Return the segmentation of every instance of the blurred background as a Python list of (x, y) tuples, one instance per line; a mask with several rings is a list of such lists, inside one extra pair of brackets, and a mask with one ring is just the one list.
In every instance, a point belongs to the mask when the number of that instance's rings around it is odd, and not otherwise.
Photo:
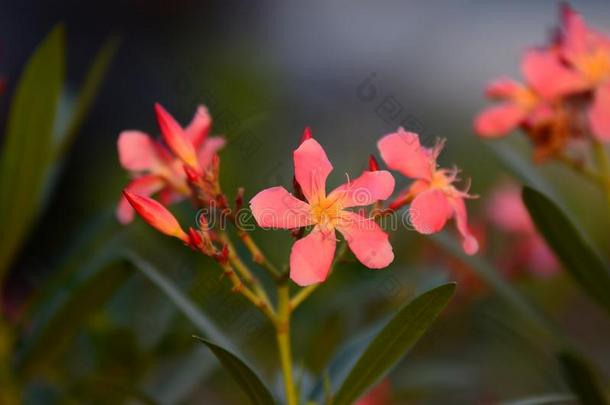
[[(22, 333), (15, 361), (26, 379), (27, 403), (148, 403), (243, 403), (245, 399), (209, 354), (190, 339), (199, 330), (148, 277), (128, 262), (107, 260), (114, 250), (127, 248), (188, 295), (206, 316), (205, 322), (232, 346), (237, 346), (272, 386), (281, 387), (267, 324), (238, 298), (230, 294), (215, 265), (146, 228), (140, 220), (124, 229), (114, 219), (114, 207), (129, 177), (118, 165), (116, 142), (120, 130), (137, 129), (158, 136), (152, 104), (159, 101), (185, 125), (199, 103), (207, 104), (214, 119), (213, 133), (226, 135), (230, 144), (222, 153), (222, 182), (228, 194), (243, 184), (248, 199), (263, 187), (292, 184), (292, 153), (305, 126), (310, 126), (335, 166), (329, 185), (362, 171), (379, 137), (401, 126), (419, 133), (430, 146), (438, 136), (449, 140), (440, 162), (449, 167), (456, 164), (472, 182), (471, 192), (482, 196), (468, 205), (472, 222), (486, 231), (483, 259), (497, 265), (497, 253), (509, 242), (485, 222), (485, 203), (494, 186), (511, 178), (524, 182), (503, 163), (516, 160), (522, 174), (557, 197), (607, 257), (610, 218), (599, 192), (560, 167), (531, 165), (528, 143), (520, 136), (490, 144), (474, 136), (472, 117), (487, 104), (482, 93), (487, 81), (504, 74), (519, 77), (519, 58), (526, 47), (545, 43), (559, 19), (556, 1), (413, 1), (219, 2), (131, 0), (96, 2), (0, 1), (0, 73), (8, 85), (0, 100), (0, 122), (5, 123), (12, 94), (29, 55), (58, 22), (64, 23), (67, 42), (65, 99), (74, 97), (93, 58), (109, 35), (116, 35), (120, 42), (92, 107), (55, 176), (54, 186), (35, 225), (12, 260), (4, 299), (17, 315)], [(494, 292), (469, 275), (445, 315), (391, 376), (394, 403), (496, 403), (536, 394), (565, 392), (565, 386), (544, 334), (526, 325)], [(305, 368), (303, 385), (315, 391), (315, 378), (335, 355), (407, 298), (443, 280), (461, 279), (472, 264), (439, 249), (438, 243), (410, 231), (392, 236), (397, 259), (388, 271), (370, 272), (353, 262), (342, 266), (296, 315), (295, 340), (296, 363)], [(559, 272), (552, 277), (513, 276), (493, 270), (550, 313), (555, 322), (610, 374), (610, 326), (600, 312)], [(610, 33), (610, 7), (606, 1), (572, 1), (591, 25)], [(286, 263), (291, 241), (285, 233), (257, 231), (256, 235), (277, 263)], [(175, 209), (185, 224), (195, 222), (194, 210), (185, 202)], [(452, 228), (446, 238), (455, 238)]]

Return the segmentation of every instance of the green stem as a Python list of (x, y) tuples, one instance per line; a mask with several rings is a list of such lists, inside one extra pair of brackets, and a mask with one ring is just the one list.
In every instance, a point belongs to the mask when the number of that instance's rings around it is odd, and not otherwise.
[(598, 141), (593, 141), (593, 151), (597, 165), (599, 170), (599, 174), (601, 177), (603, 182), (602, 185), (603, 190), (606, 195), (607, 201), (610, 208), (610, 161), (602, 143)]
[(11, 364), (11, 349), (14, 344), (14, 337), (9, 323), (4, 320), (0, 312), (0, 404), (13, 405), (19, 404), (21, 402), (19, 392), (10, 364)]
[(290, 323), (291, 314), (289, 288), (288, 283), (283, 283), (278, 286), (278, 309), (276, 327), (276, 335), (283, 375), (286, 397), (286, 401), (288, 405), (297, 405), (298, 403), (293, 376), (293, 368), (291, 348)]

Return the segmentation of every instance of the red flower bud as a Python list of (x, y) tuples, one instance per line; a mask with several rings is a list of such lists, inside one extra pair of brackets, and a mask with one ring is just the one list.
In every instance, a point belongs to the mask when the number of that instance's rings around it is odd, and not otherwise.
[(306, 127), (303, 133), (299, 144), (301, 144), (305, 141), (312, 138), (312, 135), (310, 127)]
[(191, 227), (189, 227), (189, 238), (190, 242), (189, 243), (192, 247), (197, 248), (201, 246), (202, 246), (203, 242), (202, 236), (201, 236), (200, 232), (195, 229)]
[(188, 244), (190, 240), (189, 237), (183, 230), (177, 220), (162, 204), (151, 198), (134, 194), (124, 189), (123, 194), (135, 210), (148, 224), (162, 233), (179, 239)]
[(244, 193), (244, 189), (243, 187), (239, 187), (237, 191), (237, 194), (235, 198), (235, 210), (238, 211), (243, 207)]
[(370, 154), (368, 162), (370, 172), (371, 171), (377, 171), (379, 170), (379, 166), (377, 161), (374, 155)]
[(226, 264), (228, 260), (229, 254), (229, 249), (227, 245), (223, 245), (221, 252), (217, 253), (215, 259), (221, 264)]
[(183, 169), (186, 175), (188, 182), (192, 183), (196, 183), (199, 181), (200, 177), (199, 173), (194, 169), (190, 166), (184, 163), (183, 168)]

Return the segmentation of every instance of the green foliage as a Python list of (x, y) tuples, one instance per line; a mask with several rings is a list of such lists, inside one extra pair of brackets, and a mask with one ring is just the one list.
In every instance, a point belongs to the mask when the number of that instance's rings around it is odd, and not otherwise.
[(523, 190), (523, 200), (537, 228), (565, 267), (570, 275), (582, 289), (586, 293), (596, 302), (610, 313), (610, 273), (606, 265), (582, 233), (559, 207), (543, 194), (526, 186)]
[(577, 354), (569, 351), (565, 351), (557, 355), (566, 379), (572, 391), (576, 394), (583, 404), (594, 405), (606, 405), (609, 403), (607, 398), (604, 393), (597, 374), (589, 363)]
[(65, 35), (63, 25), (58, 25), (49, 33), (30, 58), (18, 82), (9, 113), (7, 130), (0, 160), (0, 221), (3, 225), (3, 231), (0, 237), (0, 281), (44, 206), (45, 201), (52, 188), (52, 181), (60, 160), (68, 150), (86, 117), (100, 88), (102, 81), (117, 48), (118, 40), (112, 36), (98, 53), (85, 78), (83, 86), (78, 96), (65, 131), (55, 136), (54, 129), (62, 125), (58, 108), (64, 85), (65, 67)]
[(192, 336), (207, 346), (246, 394), (253, 404), (258, 405), (271, 405), (275, 403), (271, 394), (255, 373), (241, 360), (236, 356), (223, 348), (197, 336)]
[(63, 26), (59, 25), (55, 27), (39, 46), (29, 60), (18, 83), (9, 113), (7, 130), (0, 162), (0, 219), (3, 229), (0, 245), (0, 280), (15, 252), (35, 220), (43, 196), (45, 180), (52, 162), (53, 148), (53, 130), (65, 72), (65, 38)]
[(385, 375), (422, 336), (438, 316), (454, 294), (456, 284), (450, 283), (433, 289), (419, 296), (400, 310), (377, 335), (362, 354), (336, 394), (333, 404), (340, 405), (353, 403)]

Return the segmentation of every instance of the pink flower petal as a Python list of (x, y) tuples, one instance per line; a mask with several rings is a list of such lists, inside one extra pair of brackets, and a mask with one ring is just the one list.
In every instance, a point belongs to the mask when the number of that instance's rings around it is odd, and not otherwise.
[(587, 52), (587, 46), (589, 31), (582, 16), (568, 5), (564, 4), (562, 7), (561, 11), (564, 33), (562, 44), (562, 50), (566, 58), (572, 62), (580, 55)]
[(335, 231), (324, 232), (315, 227), (313, 231), (303, 238), (296, 241), (292, 248), (290, 258), (290, 278), (297, 284), (301, 286), (305, 286), (322, 282), (326, 280), (334, 257), (336, 245)]
[(421, 145), (417, 134), (410, 132), (406, 132), (403, 128), (399, 128), (397, 132), (385, 136), (378, 141), (377, 146), (383, 159), (390, 169), (397, 170), (409, 178), (430, 180), (436, 163), (435, 162), (436, 157), (430, 149), (426, 148)]
[(527, 242), (529, 246), (528, 245), (529, 256), (528, 260), (532, 272), (537, 275), (544, 278), (550, 277), (558, 273), (560, 266), (552, 250), (548, 246), (542, 237), (537, 234), (532, 234)]
[(526, 117), (527, 112), (516, 104), (507, 102), (494, 106), (488, 108), (478, 115), (475, 121), (475, 130), (480, 136), (487, 137), (499, 137), (505, 135), (521, 124)]
[(454, 212), (457, 229), (463, 237), (462, 246), (466, 254), (471, 255), (475, 254), (479, 250), (479, 245), (477, 239), (473, 235), (469, 228), (467, 221), (467, 213), (463, 198), (456, 197), (448, 199), (453, 208)]
[(330, 193), (328, 198), (332, 200), (340, 200), (341, 207), (366, 206), (372, 204), (379, 200), (384, 200), (390, 197), (394, 189), (395, 181), (392, 175), (387, 171), (366, 171), (359, 177), (337, 188)]
[(598, 88), (595, 93), (593, 103), (588, 113), (592, 133), (599, 141), (606, 142), (610, 141), (610, 83), (606, 83), (606, 84)]
[(225, 138), (214, 136), (206, 139), (201, 146), (198, 152), (198, 160), (201, 168), (205, 169), (211, 164), (213, 155), (217, 153), (221, 149), (225, 146), (226, 142)]
[(393, 251), (388, 236), (375, 221), (353, 212), (344, 211), (336, 228), (343, 234), (351, 250), (361, 263), (369, 268), (378, 269), (386, 267), (393, 261), (394, 257)]
[(250, 200), (250, 207), (254, 217), (259, 226), (266, 228), (287, 229), (297, 228), (309, 225), (313, 223), (310, 206), (306, 203), (298, 199), (291, 194), (283, 187), (273, 187), (262, 191)]
[(140, 131), (130, 130), (121, 132), (117, 141), (119, 160), (122, 167), (128, 170), (139, 172), (142, 171), (151, 171), (158, 167), (162, 164), (161, 159), (158, 153), (158, 146), (156, 141), (147, 134)]
[(184, 231), (175, 217), (161, 204), (157, 201), (149, 197), (140, 195), (124, 190), (123, 193), (127, 200), (142, 218), (151, 226), (164, 234), (178, 238), (187, 243), (190, 241), (189, 237)]
[(155, 104), (155, 108), (158, 124), (164, 140), (173, 153), (185, 163), (198, 170), (198, 164), (196, 152), (193, 143), (187, 136), (182, 128), (175, 120), (159, 103)]
[(557, 52), (545, 50), (530, 50), (525, 54), (522, 65), (523, 74), (526, 78), (529, 85), (542, 97), (547, 100), (552, 100), (559, 97), (581, 91), (586, 89), (587, 84), (582, 76), (575, 71), (563, 65)]
[(301, 145), (293, 152), (295, 173), (295, 177), (301, 188), (304, 195), (309, 202), (313, 202), (325, 196), (325, 185), (327, 177), (333, 168), (327, 157), (326, 153), (321, 146), (314, 138), (303, 141)]
[(521, 199), (521, 190), (516, 185), (510, 184), (501, 187), (492, 193), (488, 201), (486, 209), (487, 216), (490, 220), (493, 223), (503, 231), (509, 232), (534, 233), (534, 227), (530, 217)]
[[(132, 193), (144, 196), (149, 196), (161, 190), (166, 186), (166, 182), (162, 178), (152, 175), (146, 175), (135, 179), (127, 185), (126, 190)], [(134, 211), (131, 205), (127, 200), (123, 194), (117, 206), (116, 215), (120, 223), (125, 224), (130, 223), (134, 217)]]
[(485, 89), (485, 95), (490, 98), (495, 99), (507, 99), (512, 97), (519, 91), (523, 88), (523, 85), (515, 80), (508, 78), (501, 78), (491, 82)]
[(196, 149), (200, 147), (208, 135), (210, 131), (212, 123), (212, 119), (206, 107), (200, 104), (197, 109), (195, 114), (191, 122), (185, 130), (186, 135), (191, 141)]
[(447, 220), (452, 214), (452, 210), (448, 199), (442, 191), (437, 189), (431, 189), (416, 196), (409, 209), (409, 220), (417, 232), (424, 234), (431, 234), (440, 231), (444, 226)]

